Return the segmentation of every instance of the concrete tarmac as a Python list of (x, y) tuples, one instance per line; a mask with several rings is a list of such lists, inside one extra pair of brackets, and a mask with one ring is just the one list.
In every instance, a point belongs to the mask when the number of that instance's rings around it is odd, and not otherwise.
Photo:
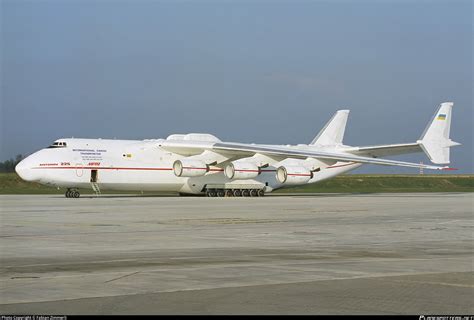
[(474, 195), (469, 193), (427, 193), (423, 194), (380, 194), (360, 195), (334, 194), (253, 198), (158, 197), (105, 196), (70, 199), (55, 195), (21, 196), (0, 195), (0, 314), (440, 314), (474, 314)]

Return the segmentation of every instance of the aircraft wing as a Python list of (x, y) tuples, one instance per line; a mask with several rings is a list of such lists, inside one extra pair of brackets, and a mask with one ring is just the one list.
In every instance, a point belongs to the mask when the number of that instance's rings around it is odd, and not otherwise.
[(412, 153), (421, 152), (423, 151), (419, 143), (408, 143), (406, 144), (400, 144), (380, 145), (372, 146), (356, 147), (352, 147), (344, 150), (344, 151), (355, 155), (369, 157), (383, 157), (392, 155), (396, 155)]
[(287, 158), (302, 159), (313, 158), (323, 160), (337, 161), (370, 164), (419, 168), (438, 170), (445, 170), (450, 168), (392, 160), (366, 157), (340, 152), (333, 152), (319, 151), (312, 149), (304, 149), (296, 147), (286, 146), (273, 146), (249, 144), (218, 142), (164, 141), (160, 143), (160, 147), (169, 151), (184, 155), (194, 155), (198, 156), (205, 151), (211, 151), (233, 160), (252, 156), (256, 154), (262, 154), (277, 159), (283, 159)]

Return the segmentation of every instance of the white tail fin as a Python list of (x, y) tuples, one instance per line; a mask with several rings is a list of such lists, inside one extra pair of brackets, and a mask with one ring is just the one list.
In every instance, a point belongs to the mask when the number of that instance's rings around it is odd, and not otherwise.
[(450, 146), (460, 145), (459, 143), (452, 141), (449, 137), (453, 102), (446, 102), (442, 104), (434, 115), (432, 121), (429, 123), (421, 137), (417, 142), (421, 147), (433, 163), (438, 164), (448, 164), (450, 161)]
[(312, 140), (311, 145), (337, 145), (342, 144), (342, 142), (348, 117), (350, 110), (338, 110), (333, 116), (327, 123), (314, 139)]

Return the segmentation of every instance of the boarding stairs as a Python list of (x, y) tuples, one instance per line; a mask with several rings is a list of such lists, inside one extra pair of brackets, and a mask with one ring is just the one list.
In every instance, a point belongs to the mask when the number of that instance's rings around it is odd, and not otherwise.
[(97, 182), (91, 182), (91, 184), (92, 188), (95, 193), (97, 197), (100, 196), (101, 193), (100, 190), (99, 186)]

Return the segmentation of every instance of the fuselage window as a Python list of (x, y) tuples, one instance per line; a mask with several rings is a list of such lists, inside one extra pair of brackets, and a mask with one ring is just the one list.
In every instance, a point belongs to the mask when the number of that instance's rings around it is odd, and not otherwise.
[(54, 142), (53, 144), (48, 147), (49, 148), (65, 148), (67, 146), (66, 142)]

